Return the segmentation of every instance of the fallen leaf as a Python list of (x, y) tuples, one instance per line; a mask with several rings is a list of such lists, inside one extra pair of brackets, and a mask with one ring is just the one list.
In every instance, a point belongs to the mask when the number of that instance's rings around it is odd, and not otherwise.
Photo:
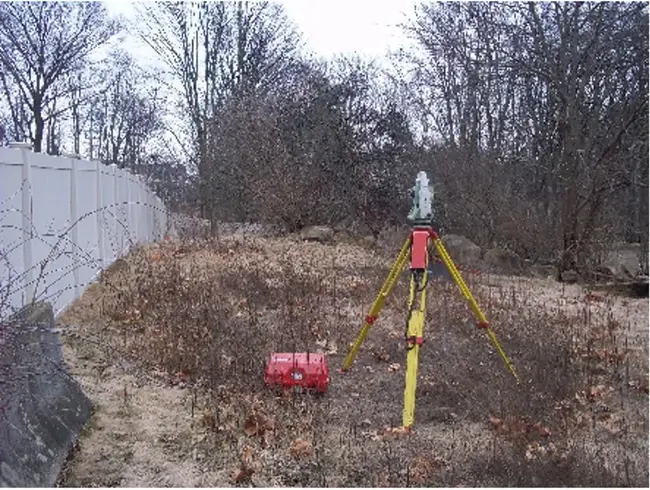
[(213, 412), (210, 408), (206, 408), (203, 412), (202, 419), (201, 417), (201, 422), (203, 425), (208, 427), (214, 429), (214, 428), (216, 424), (216, 420)]
[(587, 293), (585, 294), (585, 298), (587, 301), (598, 302), (603, 302), (604, 300), (605, 299), (601, 296), (593, 293)]
[(266, 431), (274, 429), (274, 422), (270, 419), (262, 414), (251, 414), (246, 420), (244, 424), (244, 431), (248, 436), (259, 435), (263, 435)]
[(537, 459), (540, 455), (544, 454), (548, 451), (546, 447), (537, 442), (533, 442), (527, 446), (526, 455), (526, 459), (530, 460)]
[(589, 390), (589, 397), (593, 399), (598, 398), (599, 398), (603, 395), (599, 386), (591, 386)]
[(253, 454), (253, 449), (249, 446), (245, 446), (245, 447), (240, 458), (242, 462), (246, 464), (250, 462)]
[(235, 483), (241, 483), (249, 479), (254, 473), (254, 469), (247, 466), (243, 466), (236, 470), (233, 478)]
[(495, 430), (498, 430), (502, 428), (503, 424), (503, 420), (492, 416), (490, 416), (490, 420), (489, 418), (490, 423)]
[(319, 346), (319, 351), (330, 355), (337, 354), (338, 352), (337, 346), (335, 342), (330, 341), (326, 339), (322, 340), (316, 341), (316, 345)]
[(426, 480), (432, 469), (432, 462), (421, 456), (416, 456), (411, 462), (409, 466), (409, 476), (413, 483), (420, 484), (424, 484)]
[(386, 428), (383, 435), (389, 437), (394, 436), (398, 436), (410, 433), (410, 432), (409, 428), (405, 427), (395, 427), (391, 428)]
[(302, 457), (311, 455), (312, 451), (312, 446), (310, 442), (303, 439), (298, 438), (293, 441), (290, 446), (290, 450), (291, 454), (295, 457)]
[(393, 372), (399, 370), (401, 366), (397, 363), (393, 363), (388, 366), (388, 370), (389, 372)]
[(377, 360), (384, 362), (388, 362), (390, 360), (390, 356), (383, 347), (373, 352), (373, 354)]
[(533, 426), (538, 432), (540, 436), (545, 438), (550, 436), (551, 432), (549, 428), (542, 426), (539, 422), (533, 425)]

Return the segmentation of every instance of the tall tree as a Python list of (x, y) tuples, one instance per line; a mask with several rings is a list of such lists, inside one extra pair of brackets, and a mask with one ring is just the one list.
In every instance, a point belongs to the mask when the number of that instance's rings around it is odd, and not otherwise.
[[(146, 145), (162, 131), (162, 119), (166, 112), (161, 99), (158, 94), (158, 87), (147, 82), (146, 72), (138, 66), (133, 58), (121, 49), (111, 51), (105, 62), (101, 76), (102, 81), (93, 97), (86, 102), (87, 110), (84, 122), (87, 129), (89, 148), (92, 157), (98, 158), (108, 164), (115, 164), (122, 168), (129, 168), (136, 172), (145, 154)], [(81, 121), (76, 125), (81, 128)]]
[(297, 37), (279, 5), (263, 2), (207, 2), (200, 4), (176, 2), (159, 2), (142, 6), (140, 30), (142, 38), (166, 64), (180, 88), (184, 104), (184, 116), (189, 119), (194, 148), (191, 156), (200, 176), (204, 216), (214, 219), (213, 214), (216, 178), (230, 162), (218, 161), (208, 155), (208, 129), (214, 120), (221, 116), (223, 108), (234, 99), (241, 99), (272, 90), (285, 69), (292, 63), (297, 46)]
[(109, 40), (118, 30), (119, 26), (108, 18), (105, 8), (100, 2), (1, 2), (0, 7), (0, 69), (3, 94), (10, 107), (15, 136), (29, 137), (35, 152), (42, 151), (48, 122), (70, 108), (55, 104), (55, 100), (63, 95), (63, 80), (87, 61), (89, 54)]
[[(613, 206), (624, 216), (638, 216), (643, 186), (647, 184), (647, 161), (638, 158), (648, 147), (648, 16), (646, 4), (563, 2), (500, 4), (461, 2), (422, 5), (409, 29), (422, 53), (409, 59), (414, 78), (412, 101), (429, 131), (429, 148), (445, 201), (458, 212), (448, 217), (463, 231), (484, 242), (502, 242), (529, 256), (551, 256), (561, 251), (560, 269), (585, 267), (592, 243), (620, 232), (620, 221), (610, 211)], [(619, 204), (626, 195), (628, 202), (623, 209)]]

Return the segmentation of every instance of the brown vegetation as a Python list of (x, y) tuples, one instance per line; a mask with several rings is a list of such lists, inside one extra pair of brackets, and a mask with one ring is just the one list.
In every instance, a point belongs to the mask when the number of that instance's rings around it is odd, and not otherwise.
[[(158, 391), (185, 393), (189, 404), (168, 404), (179, 419), (161, 430), (177, 432), (176, 449), (169, 453), (155, 439), (149, 452), (169, 454), (171, 467), (145, 467), (134, 477), (127, 446), (104, 447), (105, 460), (88, 465), (88, 457), (98, 437), (108, 437), (92, 427), (70, 464), (63, 484), (161, 484), (175, 465), (195, 465), (180, 484), (204, 486), (242, 485), (285, 486), (549, 486), (643, 486), (648, 485), (647, 302), (610, 297), (547, 281), (487, 276), (467, 278), (519, 372), (523, 383), (517, 387), (480, 331), (474, 329), (469, 312), (451, 283), (435, 282), (431, 286), (418, 389), (415, 432), (409, 435), (385, 429), (400, 426), (405, 355), (403, 341), (406, 289), (402, 280), (393, 294), (351, 372), (343, 375), (336, 371), (391, 263), (393, 250), (352, 245), (305, 243), (286, 238), (266, 239), (225, 237), (219, 241), (165, 244), (140, 248), (113, 266), (65, 316), (69, 362), (78, 365), (85, 352), (106, 349), (104, 376), (94, 375), (94, 389), (115, 379), (115, 365), (130, 361), (130, 384), (102, 403), (122, 406), (130, 418), (148, 408), (129, 401), (164, 380)], [(331, 367), (331, 389), (323, 399), (305, 395), (277, 396), (262, 385), (265, 356), (274, 350), (327, 351)], [(182, 419), (189, 421), (181, 436)], [(99, 412), (112, 409), (100, 403)]]

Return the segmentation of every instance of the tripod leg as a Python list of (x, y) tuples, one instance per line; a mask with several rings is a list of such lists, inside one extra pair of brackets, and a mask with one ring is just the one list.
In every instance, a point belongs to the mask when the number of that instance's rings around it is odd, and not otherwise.
[[(419, 360), (419, 349), (422, 344), (423, 330), (425, 318), (425, 311), (426, 289), (424, 286), (422, 289), (419, 309), (410, 313), (407, 336), (407, 344), (409, 348), (407, 356), (407, 365), (405, 379), (404, 406), (403, 413), (403, 428), (410, 428), (414, 422), (414, 416), (418, 366)], [(415, 294), (416, 284), (415, 278), (412, 275), (410, 286), (410, 301), (412, 302)], [(426, 275), (423, 283), (426, 284)]]
[(377, 318), (382, 307), (391, 290), (392, 290), (405, 266), (408, 258), (411, 240), (409, 237), (404, 244), (385, 281), (369, 312), (364, 321), (364, 324), (359, 334), (345, 360), (342, 366), (342, 371), (347, 371), (351, 366), (362, 344), (366, 337), (371, 326)]
[(507, 367), (519, 383), (519, 378), (510, 360), (503, 350), (483, 313), (460, 274), (439, 237), (435, 236), (433, 239), (434, 244), (440, 256), (456, 284), (467, 301), (471, 309), (478, 321), (478, 326), (485, 329), (488, 337)]

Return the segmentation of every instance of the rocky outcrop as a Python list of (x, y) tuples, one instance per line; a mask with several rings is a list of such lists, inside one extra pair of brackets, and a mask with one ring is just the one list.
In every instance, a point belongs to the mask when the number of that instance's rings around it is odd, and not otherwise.
[(6, 323), (0, 326), (0, 404), (3, 408), (0, 420), (0, 487), (53, 487), (68, 455), (90, 415), (92, 406), (78, 384), (68, 373), (64, 363), (51, 305), (44, 303), (38, 303), (27, 307)]
[(334, 238), (334, 231), (331, 227), (327, 226), (309, 226), (302, 229), (300, 233), (300, 238), (305, 241), (314, 241), (322, 243), (331, 243)]
[(485, 252), (483, 259), (488, 270), (498, 273), (510, 275), (517, 275), (522, 273), (523, 269), (523, 263), (519, 255), (509, 250), (496, 247)]
[(565, 270), (567, 271), (563, 271), (560, 278), (562, 282), (569, 284), (574, 284), (580, 281), (581, 278), (577, 272), (573, 270)]
[(601, 280), (608, 280), (629, 281), (634, 279), (640, 273), (640, 245), (636, 243), (634, 244), (619, 243), (612, 245), (610, 250), (608, 250), (599, 266), (595, 271)]
[(558, 271), (556, 266), (548, 264), (532, 264), (529, 270), (532, 276), (541, 278), (546, 279), (551, 278), (556, 279), (557, 277)]
[(453, 261), (458, 264), (465, 266), (475, 267), (481, 264), (482, 252), (481, 248), (470, 240), (463, 236), (450, 234), (442, 237), (441, 239)]

